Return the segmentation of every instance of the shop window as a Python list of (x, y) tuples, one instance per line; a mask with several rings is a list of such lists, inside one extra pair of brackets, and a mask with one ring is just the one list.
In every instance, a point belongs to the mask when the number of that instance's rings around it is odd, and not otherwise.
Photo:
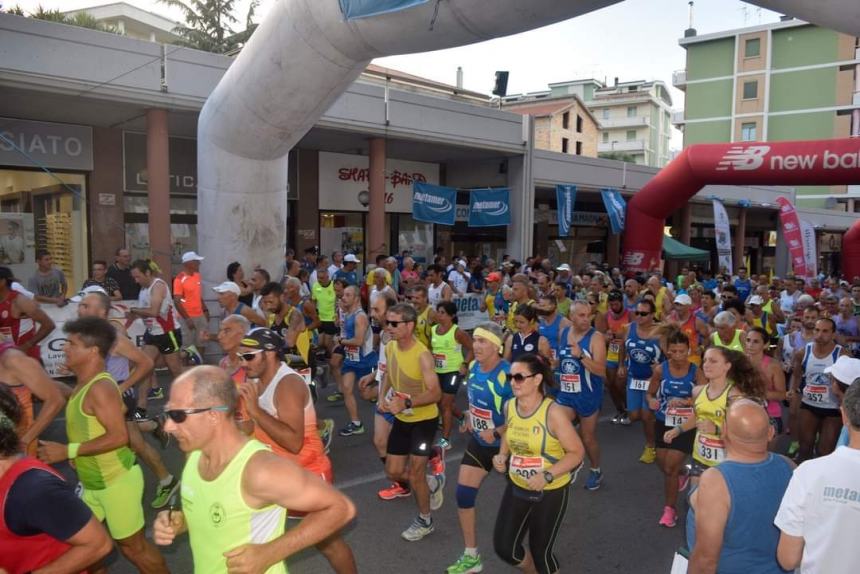
[[(185, 196), (171, 195), (170, 202), (171, 238), (172, 239), (171, 252), (172, 272), (177, 272), (181, 264), (181, 254), (191, 250), (198, 251), (197, 230), (197, 199), (193, 196)], [(140, 258), (146, 259), (153, 256), (150, 245), (148, 215), (148, 196), (135, 193), (126, 193), (124, 197), (125, 209), (125, 244), (129, 250), (133, 260)]]
[(743, 100), (756, 99), (758, 96), (758, 83), (756, 79), (752, 81), (747, 81), (743, 83)]
[(741, 141), (757, 141), (757, 127), (756, 123), (752, 122), (753, 123), (743, 123), (741, 127)]
[(567, 138), (562, 138), (562, 142), (561, 147), (562, 147), (561, 152), (566, 154), (569, 153), (569, 139)]
[(327, 212), (320, 212), (320, 246), (322, 253), (330, 256), (332, 252), (337, 251), (353, 253), (357, 255), (359, 259), (364, 260), (365, 222), (365, 214), (354, 212), (347, 213)]
[(85, 200), (86, 177), (81, 174), (17, 170), (0, 170), (0, 264), (9, 267), (15, 276), (26, 286), (28, 280), (35, 272), (35, 252), (44, 249), (51, 253), (54, 265), (64, 273), (70, 292), (74, 293), (87, 277), (87, 258)]
[(760, 38), (753, 38), (745, 40), (744, 51), (744, 57), (749, 58), (760, 57)]

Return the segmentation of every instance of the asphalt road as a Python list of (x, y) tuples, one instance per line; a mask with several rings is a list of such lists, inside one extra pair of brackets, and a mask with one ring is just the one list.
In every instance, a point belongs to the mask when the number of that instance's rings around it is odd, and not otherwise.
[[(657, 525), (662, 509), (662, 476), (656, 466), (638, 463), (644, 440), (640, 426), (623, 427), (610, 425), (611, 407), (607, 396), (598, 429), (605, 479), (601, 489), (594, 492), (584, 491), (585, 472), (579, 474), (555, 550), (563, 573), (629, 573), (660, 574), (669, 572), (674, 550), (683, 543), (683, 520), (672, 530)], [(331, 453), (337, 486), (354, 501), (358, 511), (357, 519), (346, 529), (345, 537), (355, 553), (360, 573), (441, 573), (462, 554), (463, 544), (458, 524), (455, 494), (457, 473), (465, 442), (463, 435), (456, 435), (447, 457), (447, 481), (444, 506), (434, 514), (436, 531), (419, 542), (407, 542), (399, 536), (415, 516), (416, 508), (412, 498), (384, 502), (376, 496), (378, 488), (388, 485), (368, 433), (347, 438), (335, 437)], [(519, 571), (496, 559), (492, 547), (492, 534), (504, 485), (502, 475), (491, 474), (484, 484), (477, 499), (478, 542), (486, 573)], [(161, 548), (173, 573), (192, 573), (193, 569), (188, 537), (181, 537), (172, 547)], [(325, 559), (312, 549), (288, 559), (288, 567), (292, 573), (310, 574), (331, 572)], [(317, 407), (318, 416), (334, 418), (338, 429), (347, 422), (343, 403), (331, 404), (324, 400), (331, 389), (323, 389)], [(162, 453), (169, 469), (175, 474), (180, 473), (185, 458), (172, 442)], [(147, 486), (144, 498), (149, 534), (156, 511), (148, 505), (153, 498), (155, 479), (144, 466)], [(116, 550), (108, 559), (109, 572), (121, 574), (137, 572)], [(50, 440), (64, 440), (64, 422), (59, 418), (46, 433)], [(361, 414), (366, 426), (372, 425), (372, 404), (361, 402)], [(161, 401), (151, 403), (150, 410), (160, 409)], [(461, 390), (460, 401), (465, 401)]]

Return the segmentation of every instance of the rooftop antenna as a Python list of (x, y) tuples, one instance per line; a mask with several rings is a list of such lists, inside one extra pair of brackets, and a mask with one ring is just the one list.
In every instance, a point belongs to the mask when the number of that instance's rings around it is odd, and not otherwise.
[(696, 31), (693, 25), (694, 1), (690, 0), (688, 3), (689, 9), (689, 23), (688, 28), (684, 32), (684, 38), (696, 36)]

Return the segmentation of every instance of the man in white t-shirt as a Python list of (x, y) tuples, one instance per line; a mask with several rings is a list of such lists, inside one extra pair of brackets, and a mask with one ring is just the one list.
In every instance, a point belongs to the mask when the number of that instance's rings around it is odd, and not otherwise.
[(781, 531), (777, 554), (778, 561), (784, 569), (793, 570), (800, 567), (804, 574), (854, 574), (860, 570), (860, 560), (857, 553), (857, 534), (860, 530), (860, 385), (852, 385), (845, 393), (841, 409), (843, 422), (849, 428), (849, 445), (839, 447), (830, 455), (805, 462), (795, 471), (784, 496), (774, 523)]
[(451, 270), (447, 277), (448, 283), (458, 295), (462, 296), (466, 294), (471, 275), (466, 270), (467, 265), (465, 260), (459, 259), (456, 263), (454, 269)]

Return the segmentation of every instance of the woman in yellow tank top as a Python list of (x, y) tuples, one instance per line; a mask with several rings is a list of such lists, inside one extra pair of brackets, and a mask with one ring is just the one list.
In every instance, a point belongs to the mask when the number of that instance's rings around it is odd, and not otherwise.
[[(571, 472), (580, 467), (584, 454), (584, 446), (563, 410), (547, 394), (547, 390), (554, 382), (553, 374), (546, 362), (535, 354), (520, 355), (511, 365), (511, 376), (514, 398), (505, 404), (506, 426), (499, 454), (493, 457), (493, 464), (497, 471), (507, 473), (509, 480), (502, 498), (495, 528), (494, 548), (501, 559), (526, 571), (559, 572), (560, 566), (552, 551), (567, 507), (569, 492), (568, 486), (573, 480)], [(523, 547), (521, 541), (525, 531), (529, 532), (529, 550)]]
[(708, 384), (698, 386), (693, 390), (694, 416), (681, 425), (666, 432), (664, 436), (665, 442), (669, 443), (683, 432), (696, 428), (693, 452), (693, 477), (700, 475), (706, 468), (716, 466), (725, 459), (725, 445), (722, 437), (728, 404), (735, 398), (744, 397), (766, 404), (766, 386), (760, 372), (744, 354), (724, 347), (711, 347), (705, 352), (702, 368)]

